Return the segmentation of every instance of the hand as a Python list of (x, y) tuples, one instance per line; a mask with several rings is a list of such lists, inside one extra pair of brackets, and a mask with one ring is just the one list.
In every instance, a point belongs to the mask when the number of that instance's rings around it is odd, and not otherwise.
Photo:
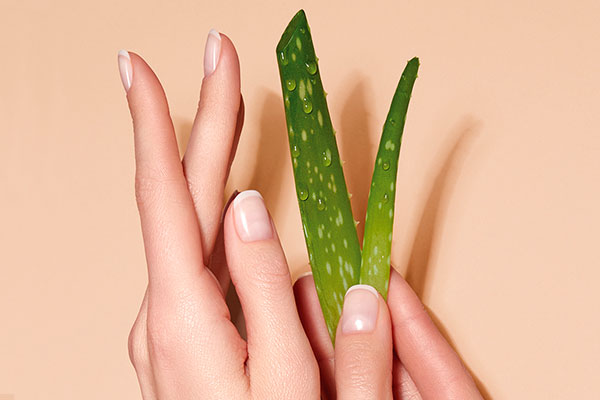
[[(205, 52), (205, 71), (198, 111), (184, 158), (181, 162), (166, 99), (160, 83), (148, 65), (135, 53), (119, 52), (119, 66), (133, 120), (136, 164), (136, 193), (145, 247), (149, 282), (141, 308), (130, 335), (129, 348), (144, 399), (313, 399), (319, 396), (319, 377), (317, 364), (297, 313), (289, 271), (273, 224), (259, 194), (253, 191), (243, 192), (234, 199), (223, 220), (221, 216), (225, 185), (241, 129), (244, 109), (240, 93), (239, 61), (233, 45), (227, 37), (211, 30)], [(245, 318), (248, 341), (244, 341), (230, 320), (230, 314), (224, 298), (231, 277), (238, 294)]]
[(387, 305), (381, 296), (370, 286), (360, 285), (350, 288), (345, 298), (342, 314), (336, 334), (336, 345), (334, 350), (320, 309), (312, 276), (301, 277), (294, 286), (295, 295), (302, 322), (309, 338), (320, 367), (324, 398), (345, 400), (360, 399), (458, 399), (465, 400), (482, 398), (469, 374), (456, 354), (430, 319), (421, 302), (404, 279), (392, 268)]

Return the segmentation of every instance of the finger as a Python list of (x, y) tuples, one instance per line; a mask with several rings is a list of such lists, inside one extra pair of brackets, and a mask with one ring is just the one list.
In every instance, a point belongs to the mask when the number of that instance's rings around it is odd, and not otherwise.
[(373, 287), (366, 285), (353, 285), (347, 292), (345, 296), (341, 319), (336, 332), (335, 357), (335, 379), (338, 399), (346, 400), (363, 399), (392, 399), (392, 360), (393, 353), (390, 317), (384, 300)]
[(224, 298), (228, 291), (230, 280), (229, 272), (226, 260), (224, 240), (223, 221), (226, 213), (232, 201), (240, 193), (235, 189), (227, 202), (224, 206), (214, 249), (210, 257), (209, 264), (209, 268), (219, 283)]
[[(229, 272), (226, 261), (225, 252), (223, 232), (223, 219), (230, 204), (239, 192), (235, 189), (224, 206), (220, 223), (218, 228), (218, 232), (212, 252), (210, 253), (209, 268), (218, 280), (224, 295), (228, 293), (228, 291), (230, 280)], [(237, 149), (243, 123), (244, 111), (243, 97), (241, 100), (240, 110), (238, 114), (238, 124), (236, 127), (236, 131), (232, 150), (227, 170), (227, 176), (229, 176), (229, 172)]]
[(148, 305), (148, 290), (146, 290), (138, 315), (129, 334), (128, 343), (129, 356), (136, 373), (142, 394), (143, 400), (155, 400), (156, 398), (154, 379), (150, 362), (148, 351), (146, 329)]
[(319, 303), (312, 273), (298, 279), (294, 285), (294, 294), (300, 319), (310, 343), (319, 367), (321, 380), (321, 388), (324, 399), (336, 399), (334, 368), (334, 350)]
[(194, 396), (221, 384), (214, 376), (228, 376), (238, 380), (231, 383), (232, 390), (239, 387), (243, 373), (243, 360), (245, 356), (245, 345), (229, 320), (229, 313), (215, 278), (204, 266), (197, 218), (179, 157), (173, 128), (165, 96), (159, 81), (146, 63), (134, 53), (126, 53), (119, 56), (120, 71), (130, 72), (132, 78), (126, 80), (127, 97), (133, 119), (136, 156), (136, 192), (141, 220), (149, 274), (147, 326), (148, 351), (153, 368), (158, 398)]
[(131, 74), (131, 85), (127, 92), (127, 97), (133, 121), (136, 165), (136, 194), (141, 221), (149, 273), (149, 285), (152, 291), (154, 285), (169, 288), (188, 281), (198, 275), (198, 266), (202, 265), (202, 253), (196, 216), (179, 157), (176, 139), (165, 95), (160, 83), (148, 65), (137, 54), (124, 52), (119, 55), (120, 66), (128, 61)]
[(257, 191), (244, 191), (236, 197), (225, 218), (225, 237), (226, 253), (232, 281), (237, 291), (245, 318), (248, 341), (248, 365), (251, 389), (257, 398), (299, 398), (304, 395), (314, 399), (319, 395), (318, 368), (296, 310), (289, 270), (276, 232), (263, 200)]
[(205, 75), (202, 85), (198, 110), (183, 162), (188, 183), (198, 217), (204, 253), (207, 258), (212, 252), (218, 232), (225, 186), (236, 135), (243, 122), (243, 110), (241, 106), (239, 62), (235, 48), (228, 37), (211, 29), (205, 46), (204, 64)]
[(419, 299), (409, 285), (396, 271), (392, 269), (388, 301), (393, 327), (394, 345), (398, 356), (415, 383), (423, 399), (480, 399), (481, 397), (472, 379), (456, 353), (444, 338), (430, 318)]

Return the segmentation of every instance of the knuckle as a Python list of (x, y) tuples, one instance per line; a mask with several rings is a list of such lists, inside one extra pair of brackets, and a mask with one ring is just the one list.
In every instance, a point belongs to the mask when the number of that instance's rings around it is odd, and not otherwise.
[(146, 166), (137, 168), (135, 179), (135, 193), (137, 204), (141, 207), (151, 203), (158, 198), (162, 198), (164, 194), (169, 193), (169, 188), (176, 184), (177, 180), (162, 169), (150, 166)]
[(216, 325), (212, 321), (200, 320), (200, 316), (197, 311), (199, 307), (197, 296), (188, 290), (183, 290), (149, 308), (147, 323), (147, 335), (148, 351), (152, 359), (165, 364), (170, 364), (174, 360), (185, 356), (189, 349), (201, 347), (210, 336), (215, 334), (210, 330)]
[(306, 354), (298, 348), (295, 352), (293, 351), (286, 357), (284, 357), (284, 364), (288, 367), (279, 369), (287, 372), (290, 379), (296, 379), (301, 378), (299, 382), (309, 382), (314, 381), (311, 379), (318, 379), (318, 365), (312, 353), (310, 356)]
[(298, 364), (297, 367), (298, 372), (296, 376), (304, 378), (298, 382), (318, 382), (320, 378), (319, 373), (318, 363), (315, 361), (314, 356), (310, 362), (303, 362)]
[(130, 360), (135, 369), (137, 370), (146, 366), (148, 359), (147, 348), (144, 335), (137, 321), (133, 326), (129, 334), (128, 339), (128, 351)]
[(166, 319), (158, 317), (151, 318), (149, 314), (147, 334), (148, 351), (152, 358), (160, 361), (167, 362), (173, 358), (174, 353), (178, 347), (179, 335), (173, 328), (172, 324), (168, 323)]
[(372, 377), (374, 369), (373, 366), (379, 364), (376, 356), (373, 351), (372, 347), (367, 341), (354, 341), (344, 346), (340, 366), (345, 377), (344, 381), (352, 388), (370, 392), (375, 390), (372, 383), (375, 381)]
[(257, 254), (254, 263), (255, 267), (249, 269), (249, 273), (247, 279), (256, 287), (266, 294), (277, 295), (283, 291), (291, 288), (291, 279), (288, 266), (280, 258), (266, 252)]
[(314, 356), (308, 357), (300, 351), (296, 352), (292, 351), (281, 356), (271, 365), (271, 369), (269, 376), (273, 377), (266, 386), (266, 390), (270, 394), (257, 397), (260, 398), (317, 398), (318, 393), (311, 393), (315, 388), (304, 383), (309, 382), (318, 382), (320, 378), (318, 365)]

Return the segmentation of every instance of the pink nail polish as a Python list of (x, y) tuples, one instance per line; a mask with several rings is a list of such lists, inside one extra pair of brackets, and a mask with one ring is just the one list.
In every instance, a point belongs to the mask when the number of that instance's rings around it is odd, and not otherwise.
[(348, 289), (345, 296), (341, 322), (343, 334), (359, 332), (364, 333), (372, 332), (375, 328), (378, 314), (379, 303), (377, 291), (372, 287), (368, 285), (354, 285)]
[(123, 85), (126, 92), (131, 88), (132, 83), (133, 73), (131, 61), (130, 56), (128, 52), (124, 50), (120, 50), (118, 53), (118, 62), (120, 74)]
[(244, 242), (251, 242), (270, 239), (273, 237), (272, 224), (262, 197), (259, 192), (252, 190), (248, 190), (242, 192), (235, 197), (233, 204), (234, 224), (239, 238)]
[(221, 48), (221, 36), (216, 30), (212, 29), (209, 32), (205, 47), (204, 60), (204, 73), (206, 77), (212, 74), (216, 68), (219, 60)]

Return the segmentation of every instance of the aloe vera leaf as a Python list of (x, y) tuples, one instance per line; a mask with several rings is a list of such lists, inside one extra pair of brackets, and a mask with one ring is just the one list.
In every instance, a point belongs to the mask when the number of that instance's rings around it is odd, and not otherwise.
[(383, 130), (375, 163), (366, 214), (361, 267), (360, 282), (375, 287), (383, 297), (387, 299), (390, 269), (390, 260), (398, 160), (407, 111), (413, 87), (416, 79), (419, 66), (419, 59), (415, 57), (408, 62), (403, 72), (395, 92)]
[(304, 11), (300, 10), (293, 18), (285, 30), (276, 49), (284, 103), (295, 182), (305, 239), (318, 296), (328, 330), (333, 343), (347, 288), (359, 282), (361, 252), (341, 163), (327, 105), (310, 31)]

